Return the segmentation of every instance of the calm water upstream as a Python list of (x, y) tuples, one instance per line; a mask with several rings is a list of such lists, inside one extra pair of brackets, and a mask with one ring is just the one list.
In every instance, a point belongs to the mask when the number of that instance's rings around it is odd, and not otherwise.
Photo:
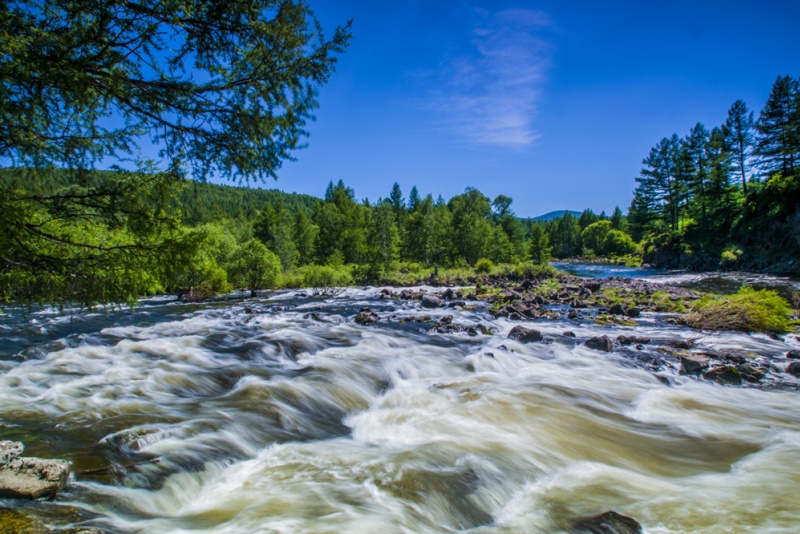
[[(71, 317), (44, 311), (27, 315), (10, 308), (0, 319), (0, 438), (25, 441), (28, 455), (67, 458), (73, 462), (74, 478), (55, 501), (36, 503), (0, 500), (0, 507), (15, 510), (50, 528), (98, 528), (108, 532), (255, 533), (412, 533), (465, 531), (475, 533), (562, 532), (573, 518), (612, 509), (638, 519), (648, 533), (697, 532), (799, 532), (800, 519), (800, 394), (797, 390), (723, 386), (677, 374), (677, 367), (656, 374), (633, 364), (625, 352), (600, 353), (579, 345), (591, 335), (637, 334), (659, 340), (698, 339), (698, 345), (738, 347), (759, 358), (800, 348), (798, 338), (730, 333), (702, 334), (669, 324), (658, 314), (643, 314), (636, 327), (604, 326), (567, 321), (514, 322), (490, 319), (482, 302), (475, 310), (421, 310), (419, 302), (381, 299), (379, 289), (351, 289), (335, 297), (306, 297), (300, 292), (281, 292), (262, 299), (192, 306), (151, 298), (135, 309)], [(455, 324), (481, 324), (496, 330), (494, 335), (430, 334), (430, 324), (413, 320), (424, 313), (434, 318), (452, 313)], [(549, 342), (524, 345), (505, 337), (515, 324), (538, 327)], [(353, 318), (363, 305), (379, 313), (378, 325), (358, 326)], [(560, 334), (571, 329), (578, 337), (568, 342)]]

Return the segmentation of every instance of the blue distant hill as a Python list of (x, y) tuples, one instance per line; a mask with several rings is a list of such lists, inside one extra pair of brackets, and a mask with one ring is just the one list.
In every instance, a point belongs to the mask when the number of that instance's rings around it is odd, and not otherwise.
[(565, 213), (569, 213), (576, 218), (581, 216), (581, 212), (577, 211), (569, 210), (559, 210), (557, 211), (553, 211), (546, 213), (546, 214), (531, 218), (534, 221), (538, 221), (545, 222), (549, 221), (563, 217)]

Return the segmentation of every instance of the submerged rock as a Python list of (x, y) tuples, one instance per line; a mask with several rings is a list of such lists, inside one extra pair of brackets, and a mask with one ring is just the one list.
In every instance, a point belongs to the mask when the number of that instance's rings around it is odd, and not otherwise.
[(584, 342), (585, 346), (591, 349), (598, 350), (606, 352), (610, 352), (613, 348), (613, 344), (611, 340), (605, 335), (593, 337)]
[(2, 441), (0, 445), (0, 476), (0, 497), (11, 498), (25, 498), (29, 499), (52, 498), (63, 488), (69, 475), (69, 463), (64, 460), (50, 460), (19, 456), (25, 448), (21, 442)]
[(543, 340), (543, 336), (540, 331), (520, 326), (515, 326), (510, 332), (508, 336), (510, 338), (524, 343), (535, 342), (539, 342)]
[(592, 517), (579, 520), (571, 524), (571, 531), (575, 533), (608, 534), (640, 534), (644, 531), (641, 526), (636, 520), (613, 511), (609, 511)]

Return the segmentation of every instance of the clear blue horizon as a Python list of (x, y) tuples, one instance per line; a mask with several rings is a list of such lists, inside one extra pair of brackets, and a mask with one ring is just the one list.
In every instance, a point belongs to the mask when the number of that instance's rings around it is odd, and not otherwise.
[(660, 139), (675, 133), (685, 135), (697, 121), (711, 128), (723, 123), (731, 103), (740, 98), (758, 115), (778, 75), (799, 76), (800, 2), (649, 2), (537, 1), (381, 2), (354, 0), (309, 3), (327, 32), (353, 18), (353, 41), (327, 85), (321, 88), (316, 122), (309, 124), (308, 148), (295, 152), (296, 161), (285, 162), (277, 180), (262, 187), (322, 196), (329, 181), (343, 180), (360, 199), (386, 197), (396, 181), (406, 197), (415, 184), (421, 193), (450, 198), (471, 185), (492, 198), (501, 193), (514, 198), (513, 210), (523, 218), (562, 209), (611, 212), (617, 204), (626, 211), (643, 158)]

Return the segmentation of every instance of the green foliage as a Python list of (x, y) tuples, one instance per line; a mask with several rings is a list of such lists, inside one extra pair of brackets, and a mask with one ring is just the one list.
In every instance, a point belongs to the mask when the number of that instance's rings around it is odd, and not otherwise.
[(581, 238), (584, 245), (596, 254), (602, 254), (604, 251), (604, 241), (607, 234), (612, 230), (612, 223), (608, 220), (602, 220), (591, 224), (584, 229), (581, 234)]
[(333, 294), (342, 288), (353, 284), (352, 272), (345, 266), (336, 267), (328, 265), (319, 266), (315, 265), (310, 265), (299, 268), (298, 271), (302, 287), (308, 287), (313, 289), (316, 294)]
[(792, 319), (793, 311), (788, 302), (773, 291), (767, 290), (758, 291), (744, 285), (735, 295), (725, 296), (714, 295), (705, 297), (697, 302), (686, 316), (680, 320), (689, 327), (716, 330), (736, 330), (748, 332), (757, 331), (784, 333), (791, 331), (794, 323)]
[(475, 264), (474, 269), (476, 273), (487, 274), (491, 272), (494, 268), (494, 263), (490, 259), (484, 258), (480, 258)]
[[(644, 239), (652, 245), (645, 252), (647, 261), (666, 267), (715, 268), (734, 264), (763, 268), (766, 264), (797, 261), (800, 257), (800, 239), (796, 230), (800, 223), (800, 81), (784, 75), (777, 79), (765, 106), (756, 121), (743, 101), (735, 101), (724, 124), (709, 131), (699, 122), (684, 139), (674, 135), (661, 141), (645, 160), (628, 213), (628, 223), (634, 240)], [(734, 259), (730, 247), (744, 251)]]
[(533, 262), (540, 265), (544, 265), (548, 263), (551, 257), (552, 248), (550, 245), (549, 237), (543, 225), (539, 224), (533, 224), (531, 228), (530, 244), (529, 249), (531, 258)]
[(260, 241), (256, 239), (251, 239), (234, 252), (231, 258), (229, 271), (235, 284), (248, 288), (251, 292), (251, 296), (255, 296), (257, 291), (263, 289), (270, 289), (277, 286), (281, 270), (281, 263), (277, 255), (272, 252)]
[(603, 241), (602, 248), (603, 252), (609, 256), (622, 256), (632, 254), (638, 251), (638, 245), (633, 241), (629, 235), (619, 230), (612, 230), (614, 229), (608, 231)]
[[(76, 168), (85, 168), (106, 157), (137, 156), (137, 141), (143, 134), (159, 145), (172, 172), (187, 171), (200, 178), (212, 175), (258, 177), (273, 176), (283, 160), (290, 158), (290, 151), (301, 147), (305, 124), (317, 106), (316, 91), (332, 74), (338, 54), (345, 50), (350, 38), (347, 27), (335, 29), (331, 40), (324, 40), (319, 25), (304, 2), (264, 0), (218, 3), (205, 0), (190, 2), (173, 0), (145, 3), (20, 0), (1, 4), (0, 61), (0, 102), (14, 104), (0, 107), (0, 155), (24, 163), (52, 162)], [(108, 126), (107, 116), (115, 116), (114, 126)]]

